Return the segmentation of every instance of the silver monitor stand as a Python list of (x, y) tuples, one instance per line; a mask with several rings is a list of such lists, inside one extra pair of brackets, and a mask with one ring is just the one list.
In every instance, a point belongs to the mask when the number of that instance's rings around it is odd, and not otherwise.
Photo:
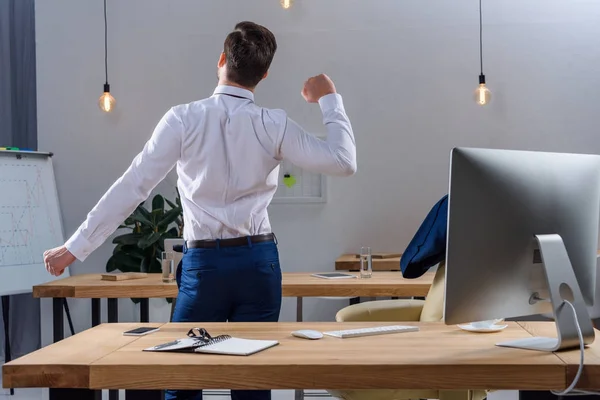
[[(508, 347), (552, 352), (580, 347), (580, 341), (576, 326), (579, 323), (585, 346), (593, 343), (595, 336), (592, 323), (563, 241), (558, 234), (536, 235), (536, 237), (548, 283), (549, 299), (540, 299), (537, 293), (533, 293), (530, 302), (532, 304), (539, 301), (549, 301), (552, 306), (557, 332), (557, 338), (537, 337), (513, 340), (499, 343), (496, 346)], [(572, 309), (563, 300), (569, 301), (575, 308), (577, 314), (575, 322)]]

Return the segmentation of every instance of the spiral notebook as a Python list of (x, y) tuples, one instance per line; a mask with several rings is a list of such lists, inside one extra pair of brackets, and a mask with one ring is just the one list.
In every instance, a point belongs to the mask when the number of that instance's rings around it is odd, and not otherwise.
[(173, 352), (202, 353), (228, 355), (248, 356), (278, 345), (280, 342), (273, 340), (260, 340), (236, 338), (228, 335), (219, 335), (207, 341), (199, 338), (184, 338), (162, 344), (144, 349), (144, 351)]

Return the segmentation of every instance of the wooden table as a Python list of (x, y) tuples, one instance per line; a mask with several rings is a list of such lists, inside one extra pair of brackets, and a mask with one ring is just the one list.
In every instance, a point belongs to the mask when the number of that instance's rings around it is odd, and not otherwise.
[[(103, 324), (24, 356), (3, 366), (3, 387), (10, 388), (51, 387), (51, 400), (90, 399), (96, 394), (92, 390), (109, 389), (128, 389), (128, 399), (139, 398), (152, 399), (155, 392), (138, 392), (134, 390), (191, 389), (440, 389), (453, 390), (480, 389), (513, 390), (561, 390), (567, 387), (573, 360), (578, 359), (578, 351), (564, 352), (560, 354), (496, 347), (495, 342), (531, 336), (529, 323), (510, 322), (507, 330), (492, 334), (474, 334), (440, 323), (410, 323), (420, 327), (420, 331), (371, 337), (339, 339), (326, 336), (316, 341), (295, 338), (289, 333), (298, 329), (316, 329), (322, 331), (383, 325), (387, 323), (206, 323), (201, 326), (213, 335), (225, 334), (252, 339), (277, 339), (280, 345), (249, 357), (236, 357), (200, 354), (162, 353), (141, 352), (145, 348), (185, 336), (188, 329), (198, 324), (162, 324), (159, 332), (141, 337), (122, 336), (122, 332), (140, 324)], [(586, 350), (587, 362), (581, 384), (589, 389), (599, 389), (600, 345), (596, 342)], [(552, 322), (535, 323), (536, 329), (553, 330)]]
[[(400, 271), (400, 257), (384, 258), (380, 258), (372, 257), (372, 267), (373, 271)], [(354, 271), (360, 271), (360, 260), (356, 254), (344, 254), (335, 261), (335, 270)]]
[[(100, 298), (108, 298), (108, 322), (118, 322), (117, 303), (118, 298), (141, 298), (141, 322), (149, 322), (148, 298), (177, 298), (178, 290), (176, 283), (162, 283), (161, 274), (149, 274), (146, 278), (118, 281), (102, 281), (99, 274), (86, 274), (72, 276), (33, 287), (33, 296), (39, 298), (53, 298), (54, 342), (64, 338), (62, 305), (65, 298), (92, 298), (92, 327), (100, 324)], [(377, 296), (408, 297), (422, 297), (426, 295), (433, 281), (434, 273), (430, 272), (417, 279), (404, 279), (400, 272), (375, 271), (370, 279), (324, 279), (311, 276), (311, 273), (283, 273), (282, 286), (283, 297), (297, 297), (297, 321), (303, 321), (302, 304), (303, 297), (373, 297)]]

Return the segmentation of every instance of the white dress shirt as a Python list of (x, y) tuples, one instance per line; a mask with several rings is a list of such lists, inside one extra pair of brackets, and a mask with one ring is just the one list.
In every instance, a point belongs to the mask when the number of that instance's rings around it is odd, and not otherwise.
[(354, 135), (339, 94), (330, 94), (320, 98), (319, 103), (328, 133), (326, 140), (322, 140), (306, 132), (282, 110), (262, 108), (254, 103), (253, 92), (232, 86), (218, 85), (211, 97), (171, 108), (158, 123), (151, 137), (126, 171), (110, 188), (90, 212), (84, 222), (64, 245), (80, 262), (102, 244), (151, 192), (177, 164), (178, 184), (183, 208), (184, 230), (183, 236), (185, 240), (221, 239), (270, 233), (271, 229), (267, 209), (277, 188), (280, 161), (285, 159), (306, 170), (337, 176), (349, 176), (356, 172), (356, 151)]

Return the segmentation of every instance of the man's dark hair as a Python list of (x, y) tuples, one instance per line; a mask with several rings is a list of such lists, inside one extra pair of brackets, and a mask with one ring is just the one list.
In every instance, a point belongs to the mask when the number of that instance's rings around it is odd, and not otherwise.
[(266, 28), (253, 22), (244, 21), (237, 24), (234, 31), (229, 34), (225, 40), (224, 45), (224, 52), (226, 57), (227, 69), (227, 79), (244, 87), (254, 88), (260, 81), (268, 70), (272, 61), (277, 48), (277, 44), (273, 33)]

